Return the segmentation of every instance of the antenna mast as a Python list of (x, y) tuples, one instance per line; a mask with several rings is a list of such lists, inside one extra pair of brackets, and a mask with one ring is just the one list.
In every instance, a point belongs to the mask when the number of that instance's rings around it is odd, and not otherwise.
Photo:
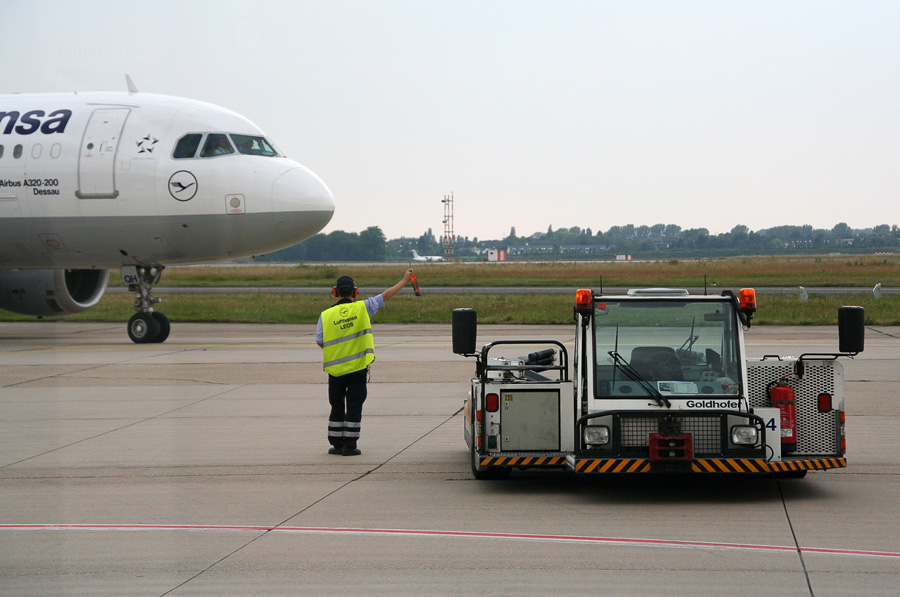
[(443, 251), (443, 256), (446, 261), (455, 261), (454, 253), (455, 241), (453, 219), (453, 191), (448, 195), (444, 195), (442, 202), (444, 206), (444, 219), (443, 217), (444, 230), (442, 239)]

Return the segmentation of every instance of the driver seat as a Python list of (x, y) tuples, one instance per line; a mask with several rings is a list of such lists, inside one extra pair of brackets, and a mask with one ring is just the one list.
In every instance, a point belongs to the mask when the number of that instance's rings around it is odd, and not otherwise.
[[(672, 381), (683, 381), (684, 378), (680, 362), (674, 349), (667, 346), (642, 346), (634, 348), (631, 354), (631, 365), (643, 378), (649, 381), (658, 381), (662, 379)], [(672, 374), (660, 377), (660, 363), (664, 363), (663, 367)]]

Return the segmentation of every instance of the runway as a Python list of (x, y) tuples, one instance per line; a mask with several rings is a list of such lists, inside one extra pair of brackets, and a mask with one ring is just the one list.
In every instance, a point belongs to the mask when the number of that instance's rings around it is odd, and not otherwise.
[[(353, 593), (358, 594), (625, 594), (894, 595), (900, 580), (900, 544), (898, 540), (900, 461), (894, 432), (900, 425), (900, 328), (868, 328), (865, 353), (844, 362), (847, 391), (848, 468), (790, 480), (735, 476), (576, 476), (562, 472), (516, 473), (506, 482), (472, 480), (459, 412), (475, 362), (452, 354), (449, 325), (375, 325), (376, 354), (362, 426), (361, 457), (326, 455), (327, 392), (313, 325), (174, 324), (171, 338), (163, 345), (133, 345), (124, 338), (122, 324), (0, 323), (0, 595), (197, 595)], [(745, 334), (751, 356), (836, 351), (836, 328), (754, 327)], [(478, 341), (544, 337), (572, 343), (572, 326), (481, 326)]]

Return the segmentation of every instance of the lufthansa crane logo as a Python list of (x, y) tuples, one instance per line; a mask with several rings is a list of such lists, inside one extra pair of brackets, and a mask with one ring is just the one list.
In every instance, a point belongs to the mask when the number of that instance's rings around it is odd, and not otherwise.
[(182, 170), (174, 173), (170, 178), (168, 182), (168, 187), (170, 195), (175, 199), (179, 201), (187, 201), (193, 198), (197, 191), (197, 181), (194, 175), (187, 171)]
[(346, 317), (349, 313), (349, 309), (346, 307), (342, 307), (339, 311), (341, 317)]

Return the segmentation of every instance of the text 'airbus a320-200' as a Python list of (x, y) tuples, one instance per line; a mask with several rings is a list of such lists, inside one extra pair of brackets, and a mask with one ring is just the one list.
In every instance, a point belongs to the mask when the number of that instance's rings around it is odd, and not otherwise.
[(150, 293), (166, 265), (209, 262), (263, 254), (301, 242), (323, 229), (333, 216), (334, 202), (330, 190), (314, 172), (284, 156), (256, 126), (240, 115), (212, 104), (176, 97), (139, 93), (128, 78), (129, 92), (0, 95), (0, 309), (36, 316), (61, 316), (82, 312), (97, 304), (107, 287), (110, 269), (117, 268), (135, 297), (135, 312), (128, 324), (128, 336), (136, 343), (163, 342), (169, 335), (170, 321), (152, 306), (160, 301)]

